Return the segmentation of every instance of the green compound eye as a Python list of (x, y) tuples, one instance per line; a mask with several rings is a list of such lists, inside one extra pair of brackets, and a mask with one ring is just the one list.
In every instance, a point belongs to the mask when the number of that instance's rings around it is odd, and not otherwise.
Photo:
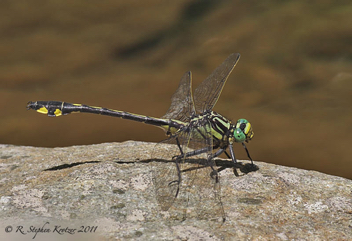
[(246, 136), (240, 128), (236, 128), (234, 131), (234, 134), (235, 142), (244, 142), (246, 140)]
[(246, 119), (239, 119), (236, 124), (236, 129), (235, 127), (234, 134), (235, 142), (244, 142), (244, 141), (248, 142), (252, 139), (254, 134), (252, 130), (251, 125)]

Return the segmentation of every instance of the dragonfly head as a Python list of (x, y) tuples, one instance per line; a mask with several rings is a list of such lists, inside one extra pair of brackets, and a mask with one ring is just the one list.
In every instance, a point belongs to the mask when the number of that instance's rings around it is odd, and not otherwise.
[(234, 138), (235, 142), (248, 142), (252, 139), (254, 134), (252, 130), (251, 124), (245, 119), (239, 119), (236, 124), (236, 125), (234, 129)]

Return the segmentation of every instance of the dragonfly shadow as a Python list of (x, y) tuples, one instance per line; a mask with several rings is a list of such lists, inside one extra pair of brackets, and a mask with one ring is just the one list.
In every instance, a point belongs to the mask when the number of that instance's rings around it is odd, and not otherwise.
[(239, 176), (237, 169), (239, 169), (242, 173), (247, 174), (251, 172), (258, 171), (259, 169), (260, 168), (256, 165), (251, 163), (247, 163), (243, 164), (242, 162), (238, 162), (234, 163), (231, 161), (221, 160), (217, 159), (216, 161), (215, 159), (216, 166), (219, 166), (218, 172), (222, 172), (221, 171), (226, 169), (227, 168), (233, 168), (234, 174), (237, 176)]
[(98, 163), (101, 161), (88, 161), (84, 162), (78, 162), (67, 164), (67, 163), (60, 165), (45, 169), (42, 171), (56, 171), (58, 170), (70, 168), (76, 166), (92, 163)]
[[(238, 162), (234, 164), (232, 161), (222, 160), (216, 159), (215, 162), (216, 167), (218, 167), (217, 171), (220, 172), (228, 168), (232, 168), (235, 175), (239, 176), (237, 169), (239, 169), (242, 173), (246, 174), (259, 170), (259, 168), (257, 165), (249, 163), (243, 164), (242, 162)], [(191, 158), (193, 159), (186, 159), (185, 162), (189, 164), (194, 164), (194, 166), (181, 170), (181, 172), (186, 172), (209, 167), (209, 163), (206, 159), (202, 158), (197, 159)], [(139, 162), (147, 163), (152, 162), (169, 163), (173, 163), (175, 162), (171, 160), (159, 159), (145, 159), (147, 160), (142, 160)]]

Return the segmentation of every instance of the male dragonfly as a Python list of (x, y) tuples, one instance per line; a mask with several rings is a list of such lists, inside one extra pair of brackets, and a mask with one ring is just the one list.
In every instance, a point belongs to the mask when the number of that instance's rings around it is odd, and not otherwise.
[[(174, 165), (166, 165), (166, 163), (159, 163), (153, 172), (153, 180), (155, 187), (157, 199), (163, 212), (169, 210), (180, 193), (180, 189), (194, 190), (182, 201), (186, 202), (195, 201), (204, 206), (198, 209), (198, 213), (207, 218), (213, 217), (214, 212), (208, 212), (211, 204), (217, 214), (221, 213), (224, 222), (225, 216), (220, 197), (220, 179), (214, 158), (224, 153), (231, 159), (234, 165), (237, 163), (233, 147), (233, 143), (241, 143), (245, 149), (248, 157), (253, 163), (245, 143), (250, 141), (254, 134), (250, 123), (245, 119), (240, 119), (234, 123), (212, 110), (217, 101), (230, 74), (240, 58), (240, 54), (234, 52), (204, 80), (195, 90), (193, 96), (191, 91), (192, 83), (192, 76), (190, 71), (184, 74), (176, 91), (172, 97), (170, 107), (164, 116), (157, 118), (105, 108), (57, 101), (42, 101), (28, 102), (27, 109), (33, 109), (40, 113), (53, 117), (70, 114), (74, 112), (91, 113), (123, 118), (157, 126), (165, 130), (168, 138), (161, 143), (173, 145), (165, 145), (166, 149), (162, 155), (154, 151), (153, 158), (161, 160), (171, 160)], [(213, 204), (204, 203), (209, 197), (214, 200)], [(187, 171), (193, 172), (197, 173), (186, 176)], [(212, 191), (208, 192), (209, 185), (213, 186)]]

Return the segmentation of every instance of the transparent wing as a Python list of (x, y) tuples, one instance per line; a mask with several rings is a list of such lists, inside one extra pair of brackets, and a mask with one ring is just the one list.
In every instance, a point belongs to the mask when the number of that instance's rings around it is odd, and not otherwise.
[(194, 93), (194, 98), (195, 108), (198, 113), (202, 113), (213, 108), (217, 101), (227, 80), (228, 77), (236, 65), (240, 57), (240, 53), (233, 53), (204, 80), (197, 88)]
[[(192, 213), (193, 208), (198, 219), (202, 219), (209, 220), (213, 219), (219, 221), (224, 220), (225, 214), (221, 200), (220, 177), (218, 173), (214, 159), (212, 158), (214, 153), (213, 146), (213, 142), (210, 123), (206, 120), (201, 120), (202, 123), (198, 123), (196, 127), (192, 128), (190, 135), (190, 145), (191, 149), (198, 150), (206, 149), (207, 151), (203, 154), (194, 157), (187, 162), (193, 163), (193, 166), (182, 165), (183, 183), (184, 183), (188, 202), (188, 213)], [(202, 138), (198, 137), (202, 136)]]
[(172, 157), (180, 155), (180, 150), (177, 144), (176, 137), (171, 137), (155, 145), (153, 152), (152, 157), (156, 162), (156, 166), (152, 169), (153, 182), (155, 189), (156, 194), (156, 198), (160, 207), (162, 211), (167, 211), (173, 204), (180, 190), (179, 182), (180, 180), (179, 171)]
[[(215, 164), (212, 158), (212, 142), (210, 124), (205, 122), (199, 127), (200, 122), (194, 126), (189, 126), (176, 135), (157, 145), (153, 158), (157, 158), (158, 162), (156, 167), (153, 171), (153, 180), (155, 187), (157, 199), (162, 211), (168, 211), (173, 218), (179, 219), (183, 219), (187, 216), (196, 216), (202, 219), (216, 218), (220, 215), (224, 218), (224, 213), (220, 197), (220, 185), (218, 175), (215, 169)], [(184, 155), (180, 158), (181, 149)]]
[(186, 121), (190, 119), (190, 118), (195, 112), (194, 104), (192, 94), (191, 88), (192, 82), (192, 75), (190, 71), (185, 73), (181, 79), (179, 86), (175, 93), (173, 95), (171, 99), (171, 105), (165, 115), (160, 118), (167, 119), (175, 119), (183, 121)]

